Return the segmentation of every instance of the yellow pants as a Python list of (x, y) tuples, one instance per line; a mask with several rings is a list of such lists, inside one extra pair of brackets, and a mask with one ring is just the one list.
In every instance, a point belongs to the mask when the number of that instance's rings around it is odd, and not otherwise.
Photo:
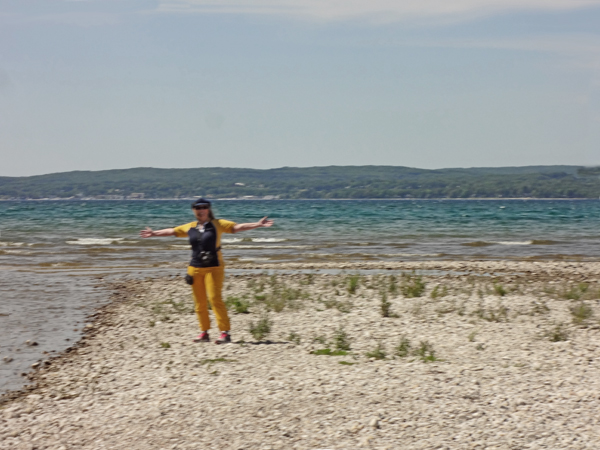
[(192, 290), (195, 303), (195, 309), (201, 330), (206, 331), (210, 329), (210, 321), (207, 302), (207, 293), (217, 322), (218, 327), (222, 331), (230, 331), (230, 324), (227, 309), (222, 298), (222, 290), (224, 278), (224, 266), (205, 268), (198, 268), (189, 266), (187, 272), (189, 275), (193, 276), (193, 281)]

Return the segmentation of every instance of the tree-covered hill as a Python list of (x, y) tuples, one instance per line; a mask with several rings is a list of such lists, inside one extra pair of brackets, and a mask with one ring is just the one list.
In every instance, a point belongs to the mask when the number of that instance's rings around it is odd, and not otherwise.
[(129, 196), (134, 193), (143, 193), (146, 198), (187, 198), (197, 196), (205, 196), (217, 198), (277, 196), (290, 199), (313, 198), (465, 198), (477, 197), (596, 198), (600, 196), (600, 171), (596, 168), (576, 166), (542, 166), (483, 168), (462, 168), (430, 170), (397, 166), (329, 166), (302, 168), (286, 167), (266, 170), (230, 168), (162, 169), (153, 168), (95, 171), (78, 171), (26, 177), (0, 177), (0, 199), (76, 198), (116, 196)]

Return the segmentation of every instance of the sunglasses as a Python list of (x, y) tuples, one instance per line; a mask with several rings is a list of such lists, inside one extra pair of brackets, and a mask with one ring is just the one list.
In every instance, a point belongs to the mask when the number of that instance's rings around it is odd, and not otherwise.
[(210, 208), (208, 205), (198, 205), (193, 207), (194, 210), (206, 210)]

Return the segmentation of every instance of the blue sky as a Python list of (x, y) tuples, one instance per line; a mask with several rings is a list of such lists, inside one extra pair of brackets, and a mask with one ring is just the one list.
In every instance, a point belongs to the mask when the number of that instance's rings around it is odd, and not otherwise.
[(373, 164), (410, 166), (426, 168), (558, 164), (600, 165), (600, 1), (556, 0), (423, 0), (418, 2), (333, 0), (241, 1), (178, 0), (24, 1), (0, 0), (0, 176), (19, 176), (74, 170), (94, 170), (135, 167), (192, 167), (215, 166), (267, 168), (286, 166), (353, 165)]

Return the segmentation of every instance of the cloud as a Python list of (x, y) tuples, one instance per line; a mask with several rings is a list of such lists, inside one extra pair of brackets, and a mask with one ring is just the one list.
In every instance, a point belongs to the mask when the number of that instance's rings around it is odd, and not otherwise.
[(524, 37), (506, 38), (456, 38), (434, 39), (406, 39), (371, 41), (370, 44), (391, 45), (409, 47), (468, 48), (496, 49), (554, 53), (568, 55), (589, 55), (594, 54), (600, 56), (600, 36), (591, 34), (572, 34), (548, 35), (539, 35)]
[(600, 0), (419, 0), (405, 1), (399, 0), (255, 0), (160, 0), (157, 11), (162, 12), (195, 13), (222, 13), (276, 15), (293, 16), (328, 21), (361, 18), (368, 18), (379, 21), (394, 21), (418, 18), (454, 17), (459, 19), (515, 11), (557, 11), (600, 6)]

